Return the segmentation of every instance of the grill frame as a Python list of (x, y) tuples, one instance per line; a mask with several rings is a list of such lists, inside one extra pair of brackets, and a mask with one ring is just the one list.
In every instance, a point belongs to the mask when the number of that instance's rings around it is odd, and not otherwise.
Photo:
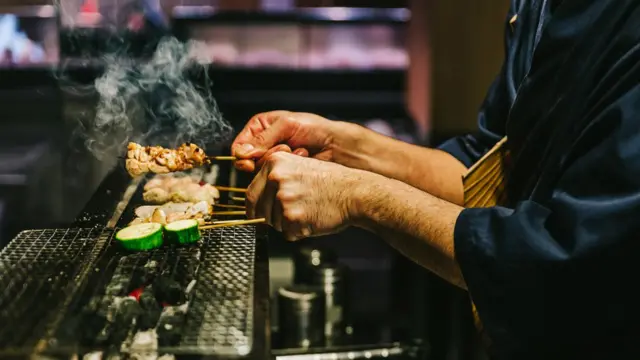
[[(95, 248), (92, 248), (93, 260), (85, 263), (81, 271), (85, 276), (76, 276), (72, 283), (67, 284), (78, 296), (67, 301), (67, 312), (80, 308), (89, 299), (90, 287), (87, 285), (96, 283), (96, 276), (89, 270), (118, 255), (117, 245), (111, 240), (118, 228), (112, 228), (115, 223), (119, 226), (131, 220), (127, 215), (132, 214), (132, 208), (141, 205), (143, 181), (134, 185), (136, 188), (133, 196), (127, 199), (114, 200), (114, 194), (125, 194), (127, 188), (132, 186), (132, 180), (123, 174), (121, 170), (116, 169), (105, 179), (75, 223), (76, 226), (86, 226), (61, 230), (68, 231), (89, 231), (100, 235), (95, 237)], [(270, 354), (269, 325), (269, 296), (268, 253), (266, 242), (266, 231), (260, 226), (245, 226), (240, 229), (250, 229), (253, 255), (247, 259), (253, 268), (253, 276), (245, 279), (251, 290), (251, 294), (245, 297), (248, 309), (246, 319), (247, 346), (242, 352), (228, 346), (210, 346), (194, 345), (160, 348), (158, 352), (180, 355), (208, 355), (217, 358), (266, 358)], [(88, 348), (82, 348), (76, 344), (62, 345), (49, 341), (58, 336), (56, 326), (62, 324), (68, 317), (60, 315), (58, 319), (47, 324), (47, 331), (50, 336), (45, 336), (37, 342), (35, 349), (37, 353), (66, 356), (92, 350)], [(5, 348), (0, 349), (0, 357), (32, 354), (33, 349)], [(233, 229), (217, 229), (213, 231), (202, 231), (206, 238), (217, 236), (221, 239), (228, 239), (228, 243), (234, 241), (226, 237)], [(9, 251), (17, 245), (9, 245), (0, 255)], [(164, 247), (162, 251), (170, 251), (171, 247)], [(198, 283), (193, 290), (197, 293)]]

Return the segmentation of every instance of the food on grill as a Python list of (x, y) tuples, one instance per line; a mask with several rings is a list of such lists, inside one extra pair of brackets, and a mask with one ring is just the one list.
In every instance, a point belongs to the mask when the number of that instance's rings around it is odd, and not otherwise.
[(127, 153), (126, 168), (131, 176), (138, 176), (150, 172), (163, 174), (173, 172), (182, 171), (210, 163), (203, 149), (192, 143), (187, 143), (183, 144), (177, 149), (168, 149), (157, 146), (143, 146), (136, 143), (130, 142), (127, 149)]
[(205, 201), (195, 203), (168, 203), (164, 205), (147, 205), (138, 207), (135, 211), (136, 217), (130, 225), (149, 223), (156, 223), (164, 225), (177, 221), (190, 219), (197, 220), (200, 225), (204, 224), (205, 217), (212, 213), (212, 206)]
[(143, 198), (145, 202), (153, 204), (163, 204), (169, 202), (196, 202), (205, 201), (213, 205), (220, 196), (219, 191), (212, 184), (200, 181), (199, 177), (191, 176), (174, 177), (169, 175), (164, 175), (155, 177), (145, 184), (144, 189)]
[(165, 234), (167, 242), (175, 244), (187, 244), (191, 243), (196, 242), (201, 239), (201, 234), (199, 228), (199, 224), (197, 220), (190, 219), (188, 220), (184, 220), (173, 222), (165, 226)]
[(119, 231), (118, 232), (115, 237), (126, 250), (139, 251), (149, 250), (160, 247), (163, 243), (163, 229), (161, 224), (155, 223), (146, 223), (129, 226)]

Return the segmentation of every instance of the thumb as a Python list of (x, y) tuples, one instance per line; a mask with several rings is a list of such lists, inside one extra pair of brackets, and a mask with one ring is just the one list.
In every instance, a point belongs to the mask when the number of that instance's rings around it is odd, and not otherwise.
[(250, 139), (237, 147), (235, 151), (236, 156), (243, 158), (258, 158), (263, 156), (273, 147), (290, 139), (295, 131), (295, 127), (291, 122), (283, 120), (275, 122), (269, 127), (260, 132)]

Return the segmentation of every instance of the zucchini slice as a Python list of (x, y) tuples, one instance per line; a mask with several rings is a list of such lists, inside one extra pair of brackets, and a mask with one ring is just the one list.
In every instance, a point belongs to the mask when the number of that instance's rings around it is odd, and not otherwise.
[(177, 244), (187, 244), (196, 242), (201, 239), (201, 234), (199, 228), (199, 222), (194, 219), (189, 219), (187, 220), (181, 220), (170, 223), (165, 226), (165, 234), (167, 239), (170, 243)]
[(116, 233), (115, 237), (125, 249), (135, 251), (141, 251), (154, 249), (163, 245), (163, 233), (161, 224), (153, 223), (143, 223), (126, 227)]

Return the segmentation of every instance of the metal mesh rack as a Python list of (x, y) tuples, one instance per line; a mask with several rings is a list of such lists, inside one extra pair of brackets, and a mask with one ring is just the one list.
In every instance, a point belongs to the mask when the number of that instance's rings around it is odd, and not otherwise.
[[(127, 253), (111, 240), (115, 230), (91, 229), (26, 231), (20, 234), (0, 255), (0, 354), (11, 349), (36, 349), (45, 353), (59, 353), (64, 354), (107, 349), (108, 345), (95, 339), (105, 335), (103, 330), (94, 331), (88, 318), (95, 319), (101, 315), (110, 322), (113, 331), (114, 304), (120, 304), (137, 289), (151, 288), (155, 290), (159, 288), (158, 279), (164, 279), (183, 292), (184, 298), (172, 304), (163, 303), (159, 318), (155, 319), (152, 328), (157, 335), (157, 344), (151, 348), (159, 353), (240, 356), (246, 355), (252, 350), (255, 243), (255, 226), (241, 226), (203, 232), (203, 239), (198, 244), (177, 247), (167, 246), (149, 252)], [(117, 344), (118, 349), (135, 353), (135, 339), (141, 328), (125, 331), (123, 345)], [(86, 341), (87, 334), (94, 334), (90, 340)]]
[(45, 336), (49, 326), (55, 320), (56, 310), (63, 306), (68, 295), (73, 293), (88, 261), (95, 258), (100, 250), (101, 229), (32, 230), (21, 232), (0, 254), (0, 348), (8, 351), (35, 347), (39, 339)]

